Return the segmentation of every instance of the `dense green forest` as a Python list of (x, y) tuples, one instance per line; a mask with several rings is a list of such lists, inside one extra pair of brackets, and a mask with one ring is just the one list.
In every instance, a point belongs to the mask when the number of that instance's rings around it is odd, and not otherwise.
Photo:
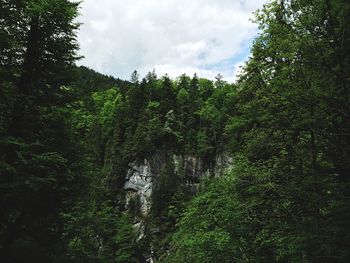
[(150, 72), (142, 79), (135, 70), (128, 81), (103, 75), (85, 67), (78, 67), (77, 19), (79, 3), (67, 0), (0, 0), (0, 263), (37, 262), (170, 262), (175, 263), (198, 262), (272, 262), (345, 263), (350, 261), (350, 2), (346, 0), (271, 0), (254, 15), (260, 30), (251, 48), (251, 54), (236, 83), (228, 83), (219, 75), (214, 81), (184, 74), (175, 79)]

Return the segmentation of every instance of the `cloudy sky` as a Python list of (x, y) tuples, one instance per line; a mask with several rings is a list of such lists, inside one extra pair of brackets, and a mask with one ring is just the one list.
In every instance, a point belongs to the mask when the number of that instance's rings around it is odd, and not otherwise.
[(213, 78), (219, 73), (228, 81), (234, 81), (237, 71), (249, 54), (249, 50), (253, 39), (257, 32), (257, 27), (249, 20), (252, 16), (252, 12), (261, 7), (266, 0), (101, 0), (84, 0), (81, 6), (79, 21), (83, 23), (78, 37), (81, 49), (80, 54), (86, 57), (79, 62), (102, 73), (125, 79), (130, 79), (130, 74), (136, 69), (143, 76), (154, 68), (159, 76), (167, 73), (172, 77), (176, 77), (183, 73), (190, 75), (196, 73), (202, 77)]

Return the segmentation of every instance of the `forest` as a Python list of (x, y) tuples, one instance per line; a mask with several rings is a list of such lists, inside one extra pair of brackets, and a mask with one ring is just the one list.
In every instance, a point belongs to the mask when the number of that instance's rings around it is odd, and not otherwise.
[(251, 48), (251, 54), (235, 83), (228, 83), (219, 74), (214, 81), (185, 73), (174, 78), (151, 71), (144, 77), (134, 70), (129, 81), (107, 76), (83, 66), (77, 66), (79, 45), (77, 41), (79, 2), (66, 0), (0, 0), (0, 262), (5, 263), (76, 263), (127, 263), (140, 262), (185, 263), (245, 262), (350, 263), (350, 2), (345, 0), (271, 0), (253, 15), (260, 31)]

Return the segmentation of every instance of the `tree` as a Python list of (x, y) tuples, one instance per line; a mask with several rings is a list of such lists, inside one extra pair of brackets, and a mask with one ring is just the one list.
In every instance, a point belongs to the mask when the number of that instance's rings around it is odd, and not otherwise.
[[(210, 262), (215, 261), (230, 262), (234, 260), (238, 262), (348, 262), (350, 255), (347, 246), (349, 242), (349, 168), (349, 123), (346, 119), (349, 112), (349, 82), (345, 72), (350, 70), (349, 57), (340, 55), (346, 50), (350, 39), (349, 28), (345, 26), (349, 21), (349, 2), (341, 0), (311, 2), (300, 0), (290, 1), (271, 1), (256, 15), (261, 31), (252, 48), (252, 57), (246, 65), (238, 83), (235, 111), (226, 125), (227, 136), (234, 138), (236, 146), (235, 164), (230, 175), (217, 180), (195, 199), (185, 212), (179, 228), (173, 239), (173, 250), (164, 262)], [(214, 103), (217, 108), (224, 93), (216, 93)], [(203, 116), (210, 113), (208, 106), (202, 109)], [(224, 83), (220, 83), (220, 90), (225, 88)]]
[(6, 76), (1, 79), (1, 91), (9, 99), (7, 103), (9, 116), (2, 125), (1, 136), (1, 197), (1, 233), (0, 256), (3, 262), (14, 262), (51, 260), (52, 255), (65, 248), (60, 245), (61, 218), (60, 214), (73, 196), (67, 189), (67, 185), (73, 185), (78, 176), (74, 167), (78, 158), (68, 124), (66, 103), (61, 97), (66, 91), (62, 86), (69, 80), (68, 70), (77, 58), (76, 30), (79, 25), (75, 22), (78, 4), (64, 0), (56, 1), (32, 1), (3, 1), (1, 5), (1, 34), (5, 35), (5, 43), (1, 47), (1, 72), (6, 72)]
[(139, 81), (139, 75), (137, 71), (135, 70), (132, 74), (130, 80), (132, 83), (137, 84)]

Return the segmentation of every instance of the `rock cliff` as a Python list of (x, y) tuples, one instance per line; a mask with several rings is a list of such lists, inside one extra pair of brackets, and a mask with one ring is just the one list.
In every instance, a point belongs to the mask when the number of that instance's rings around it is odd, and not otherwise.
[[(232, 159), (228, 155), (222, 154), (218, 155), (210, 161), (206, 161), (201, 158), (193, 156), (185, 156), (173, 154), (168, 154), (165, 150), (160, 150), (148, 159), (137, 161), (130, 163), (126, 176), (125, 184), (123, 188), (125, 192), (125, 205), (127, 210), (137, 210), (138, 212), (134, 219), (134, 228), (138, 235), (139, 242), (148, 237), (149, 242), (149, 254), (145, 256), (147, 262), (153, 262), (153, 244), (150, 231), (147, 225), (151, 219), (150, 213), (152, 209), (152, 194), (159, 181), (161, 175), (168, 166), (172, 168), (171, 175), (167, 176), (177, 176), (182, 178), (182, 186), (190, 195), (195, 195), (198, 190), (200, 182), (203, 178), (216, 177), (221, 175), (228, 166), (232, 164)], [(152, 231), (158, 232), (153, 229)]]

